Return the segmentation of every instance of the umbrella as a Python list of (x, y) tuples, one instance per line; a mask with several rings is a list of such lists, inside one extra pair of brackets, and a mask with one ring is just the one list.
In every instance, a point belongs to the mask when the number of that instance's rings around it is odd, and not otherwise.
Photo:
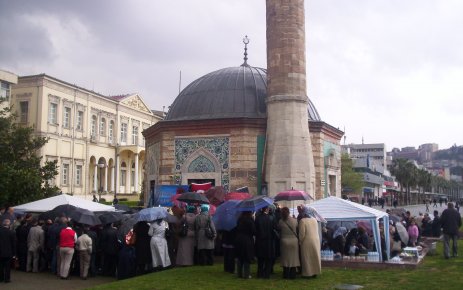
[(96, 217), (94, 213), (88, 210), (80, 208), (76, 208), (76, 209), (70, 212), (68, 217), (72, 219), (74, 221), (83, 224), (92, 226), (97, 225), (101, 223), (99, 219)]
[(273, 204), (273, 199), (266, 196), (260, 195), (259, 195), (241, 201), (237, 206), (237, 210), (240, 211), (256, 211), (262, 208), (267, 207)]
[(123, 219), (123, 215), (121, 213), (117, 212), (106, 212), (99, 216), (99, 218), (102, 224), (107, 224), (117, 222), (122, 220)]
[(115, 206), (114, 204), (115, 209), (119, 211), (126, 212), (131, 212), (132, 210), (128, 205), (124, 204), (116, 204)]
[(179, 201), (178, 202), (178, 198), (183, 194), (176, 194), (171, 197), (171, 199), (172, 203), (176, 206), (180, 208), (184, 208), (186, 207), (186, 203)]
[(216, 186), (209, 189), (205, 192), (205, 196), (207, 197), (211, 204), (216, 205), (216, 206), (220, 204), (224, 201), (224, 197), (226, 192), (224, 188), (221, 186)]
[(237, 220), (239, 213), (237, 209), (237, 205), (241, 201), (234, 200), (230, 200), (223, 203), (216, 208), (215, 214), (212, 219), (217, 230), (224, 230), (228, 231), (234, 228), (237, 224)]
[(396, 229), (400, 237), (402, 242), (406, 245), (407, 245), (409, 240), (409, 236), (407, 231), (405, 227), (399, 222), (400, 223), (396, 223)]
[(227, 194), (226, 194), (224, 198), (225, 201), (232, 200), (242, 200), (247, 199), (252, 197), (253, 196), (248, 193), (244, 192), (231, 192)]
[(138, 221), (152, 221), (166, 218), (168, 214), (167, 210), (163, 207), (150, 207), (152, 208), (147, 208), (143, 209), (137, 214), (135, 214), (137, 222)]
[(181, 196), (176, 199), (179, 201), (180, 201), (188, 203), (192, 203), (209, 204), (209, 200), (203, 195), (199, 193), (195, 192), (187, 192), (182, 194), (181, 195)]
[(371, 222), (366, 220), (360, 220), (356, 222), (357, 226), (357, 227), (361, 227), (365, 229), (369, 234), (373, 234)]
[(40, 215), (41, 219), (43, 214), (43, 216), (44, 219), (54, 219), (57, 217), (59, 217), (64, 216), (69, 217), (69, 214), (76, 209), (78, 208), (74, 206), (69, 204), (64, 204), (57, 206), (51, 210), (46, 212)]
[(286, 190), (288, 191), (284, 191), (277, 194), (274, 199), (276, 201), (287, 201), (302, 200), (306, 200), (313, 199), (309, 194), (301, 190)]
[(350, 230), (353, 228), (357, 228), (357, 226), (355, 222), (353, 221), (328, 221), (326, 227), (335, 230), (339, 228), (340, 227), (344, 227), (348, 230)]
[(400, 217), (396, 215), (389, 215), (389, 219), (395, 223), (399, 223), (401, 221), (401, 217)]

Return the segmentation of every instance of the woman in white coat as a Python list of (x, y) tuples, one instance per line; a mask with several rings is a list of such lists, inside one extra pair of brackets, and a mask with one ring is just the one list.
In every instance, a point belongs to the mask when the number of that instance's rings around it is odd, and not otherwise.
[(168, 249), (167, 242), (165, 238), (165, 232), (168, 225), (166, 222), (160, 219), (153, 222), (150, 226), (148, 233), (152, 238), (151, 239), (150, 244), (152, 259), (153, 268), (163, 268), (167, 267), (171, 265), (171, 261), (170, 261)]

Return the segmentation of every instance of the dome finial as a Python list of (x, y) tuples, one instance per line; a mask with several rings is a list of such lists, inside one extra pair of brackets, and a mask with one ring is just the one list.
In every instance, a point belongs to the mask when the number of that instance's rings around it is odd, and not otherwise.
[(248, 55), (247, 52), (247, 44), (249, 44), (249, 39), (246, 34), (245, 38), (243, 38), (243, 43), (245, 44), (244, 53), (244, 64), (243, 62), (242, 66), (246, 66), (248, 65), (247, 62), (247, 58), (248, 60), (247, 55)]

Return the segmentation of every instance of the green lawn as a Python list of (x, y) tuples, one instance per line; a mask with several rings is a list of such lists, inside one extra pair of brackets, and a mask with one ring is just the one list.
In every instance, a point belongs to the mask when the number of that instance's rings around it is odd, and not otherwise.
[[(234, 275), (224, 272), (222, 263), (211, 266), (198, 266), (183, 268), (177, 268), (98, 286), (91, 289), (119, 289), (123, 290), (136, 289), (278, 289), (330, 289), (339, 284), (355, 284), (364, 286), (364, 289), (427, 289), (431, 290), (446, 289), (463, 289), (463, 256), (445, 261), (443, 257), (442, 243), (438, 243), (436, 256), (427, 256), (422, 264), (415, 270), (394, 269), (388, 270), (356, 270), (336, 268), (323, 268), (322, 273), (318, 278), (309, 280), (300, 278), (293, 280), (283, 280), (281, 267), (275, 266), (276, 272), (270, 280), (257, 279), (253, 278), (248, 280), (239, 279)], [(463, 254), (463, 239), (458, 243)], [(252, 265), (252, 275), (255, 276), (256, 265)]]

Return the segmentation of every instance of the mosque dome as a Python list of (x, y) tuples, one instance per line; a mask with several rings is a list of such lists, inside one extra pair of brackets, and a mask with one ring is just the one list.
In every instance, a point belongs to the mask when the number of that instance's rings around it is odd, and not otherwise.
[[(267, 95), (267, 74), (266, 69), (249, 66), (246, 63), (238, 67), (231, 67), (218, 70), (205, 75), (194, 81), (185, 88), (181, 92), (170, 107), (165, 120), (175, 121), (190, 120), (200, 120), (230, 118), (266, 118), (267, 113), (265, 100)], [(313, 103), (309, 100), (308, 110), (309, 116), (309, 120), (317, 121), (321, 121), (320, 117)]]

